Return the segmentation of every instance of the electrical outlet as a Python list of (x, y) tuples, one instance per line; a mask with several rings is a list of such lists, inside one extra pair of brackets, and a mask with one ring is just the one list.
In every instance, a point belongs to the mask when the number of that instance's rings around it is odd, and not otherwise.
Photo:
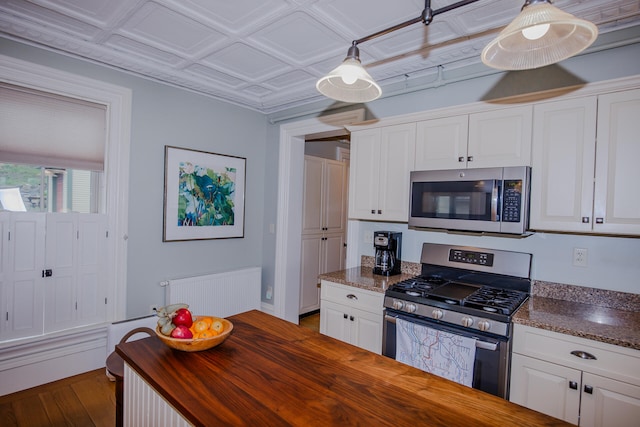
[(364, 243), (369, 244), (373, 244), (373, 231), (365, 231), (364, 236)]
[(587, 267), (588, 263), (588, 252), (586, 248), (574, 248), (573, 257), (573, 265), (576, 266), (583, 267)]
[(270, 285), (267, 289), (266, 294), (266, 298), (267, 300), (271, 300), (273, 295), (273, 289)]

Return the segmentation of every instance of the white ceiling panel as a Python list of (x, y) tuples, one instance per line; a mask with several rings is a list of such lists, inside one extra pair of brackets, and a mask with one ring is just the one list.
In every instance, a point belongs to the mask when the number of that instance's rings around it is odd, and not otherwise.
[[(232, 0), (0, 0), (0, 36), (23, 41), (91, 61), (127, 70), (147, 78), (195, 91), (267, 114), (316, 102), (332, 104), (315, 90), (315, 82), (343, 60), (352, 41), (420, 16), (425, 5), (425, 0)], [(409, 90), (428, 76), (451, 72), (458, 76), (467, 68), (475, 73), (481, 64), (479, 56), (483, 46), (519, 13), (525, 0), (480, 0), (436, 15), (429, 26), (419, 23), (359, 44), (361, 61), (380, 85), (397, 91), (399, 81)], [(555, 0), (554, 5), (598, 25), (601, 34), (612, 33), (605, 40), (610, 46), (636, 42), (640, 37), (640, 0)], [(433, 11), (455, 4), (459, 0), (430, 0)]]

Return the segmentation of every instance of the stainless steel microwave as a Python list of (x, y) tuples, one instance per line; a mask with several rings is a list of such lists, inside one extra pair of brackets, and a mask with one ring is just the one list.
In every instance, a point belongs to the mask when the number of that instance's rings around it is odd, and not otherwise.
[(425, 171), (413, 171), (410, 175), (410, 202), (408, 223), (410, 227), (442, 229), (492, 233), (527, 234), (529, 214), (530, 167), (516, 167), (465, 169)]

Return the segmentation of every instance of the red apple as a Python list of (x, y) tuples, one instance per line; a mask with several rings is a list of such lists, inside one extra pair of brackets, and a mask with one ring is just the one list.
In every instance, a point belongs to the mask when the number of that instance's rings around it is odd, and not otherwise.
[(185, 339), (189, 339), (193, 338), (193, 335), (189, 328), (183, 325), (179, 325), (171, 332), (171, 336), (172, 338)]
[(193, 324), (193, 320), (191, 312), (187, 308), (182, 308), (177, 310), (176, 314), (172, 320), (173, 324), (177, 326), (184, 326), (189, 329)]

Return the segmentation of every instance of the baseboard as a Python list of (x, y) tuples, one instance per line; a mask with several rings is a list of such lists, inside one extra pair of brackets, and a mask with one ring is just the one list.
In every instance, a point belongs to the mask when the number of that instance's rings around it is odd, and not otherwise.
[(16, 343), (12, 345), (3, 345), (0, 349), (0, 395), (5, 395), (100, 368), (105, 366), (105, 358), (107, 342), (107, 327), (103, 325), (98, 327), (69, 332), (26, 342)]

